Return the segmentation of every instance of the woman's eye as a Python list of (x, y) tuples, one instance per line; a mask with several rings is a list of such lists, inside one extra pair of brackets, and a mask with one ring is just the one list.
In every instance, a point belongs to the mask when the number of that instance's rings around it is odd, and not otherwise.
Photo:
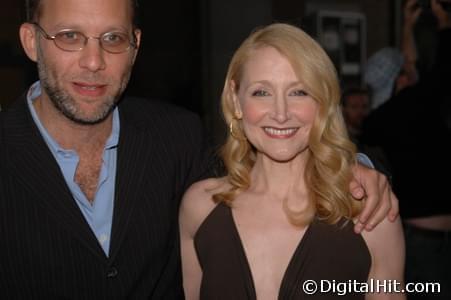
[(301, 89), (297, 89), (299, 90), (295, 90), (290, 93), (291, 96), (306, 96), (308, 95), (307, 92)]
[(268, 96), (269, 94), (269, 93), (263, 90), (257, 90), (253, 92), (252, 95), (252, 96), (259, 97)]

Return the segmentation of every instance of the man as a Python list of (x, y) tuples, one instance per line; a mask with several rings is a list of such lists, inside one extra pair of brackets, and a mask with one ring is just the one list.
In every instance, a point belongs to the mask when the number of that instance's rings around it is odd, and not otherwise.
[[(389, 100), (371, 113), (363, 124), (362, 143), (380, 146), (386, 154), (393, 174), (393, 187), (400, 200), (400, 210), (404, 225), (406, 244), (406, 282), (437, 282), (441, 284), (440, 294), (428, 293), (409, 294), (409, 299), (451, 299), (451, 222), (451, 205), (449, 189), (450, 177), (445, 175), (451, 168), (451, 129), (446, 125), (445, 108), (450, 102), (449, 86), (451, 75), (451, 15), (446, 11), (440, 1), (432, 0), (429, 13), (435, 17), (437, 26), (437, 44), (435, 62), (428, 72), (420, 75), (417, 83), (392, 94)], [(416, 5), (416, 0), (410, 0), (405, 3), (404, 17), (408, 27), (413, 27), (421, 11)], [(393, 78), (394, 85), (397, 78)]]
[(361, 133), (361, 128), (363, 121), (369, 113), (370, 107), (369, 95), (367, 90), (362, 88), (349, 88), (343, 93), (342, 102), (342, 110), (344, 119), (349, 133), (352, 139), (356, 139), (357, 140)]
[(370, 99), (368, 89), (355, 87), (354, 88), (350, 88), (344, 91), (342, 98), (342, 110), (344, 119), (351, 139), (356, 145), (359, 151), (366, 154), (371, 160), (377, 169), (387, 174), (391, 174), (389, 163), (383, 150), (375, 144), (370, 146), (361, 142), (362, 125), (370, 111)]
[[(135, 2), (130, 0), (31, 0), (31, 19), (20, 27), (21, 42), (28, 57), (37, 63), (40, 80), (6, 112), (0, 114), (0, 242), (0, 293), (4, 298), (47, 299), (59, 298), (92, 299), (134, 298), (171, 299), (182, 298), (177, 216), (179, 201), (184, 191), (192, 182), (206, 176), (206, 165), (202, 149), (200, 122), (193, 114), (158, 102), (132, 98), (120, 99), (127, 84), (140, 42), (141, 34), (133, 22), (136, 13)], [(385, 178), (374, 171), (357, 166), (356, 175), (365, 186), (368, 202), (356, 230), (373, 226), (383, 219), (392, 205), (391, 220), (397, 216), (397, 201), (390, 191)], [(364, 192), (355, 181), (351, 189), (355, 196), (363, 197)]]

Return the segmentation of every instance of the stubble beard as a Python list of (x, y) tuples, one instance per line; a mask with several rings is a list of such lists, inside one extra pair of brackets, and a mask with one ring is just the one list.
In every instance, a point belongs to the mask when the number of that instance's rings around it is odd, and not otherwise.
[[(44, 89), (54, 107), (68, 119), (80, 125), (93, 125), (98, 124), (105, 120), (111, 113), (119, 101), (128, 83), (131, 73), (131, 65), (126, 71), (122, 77), (121, 76), (119, 87), (109, 95), (103, 96), (102, 102), (94, 112), (88, 114), (82, 110), (82, 109), (75, 99), (63, 88), (61, 84), (63, 81), (61, 77), (57, 73), (51, 64), (47, 63), (40, 47), (38, 47), (38, 57), (37, 62), (38, 72), (42, 88)], [(97, 73), (90, 73), (83, 78), (95, 79)]]

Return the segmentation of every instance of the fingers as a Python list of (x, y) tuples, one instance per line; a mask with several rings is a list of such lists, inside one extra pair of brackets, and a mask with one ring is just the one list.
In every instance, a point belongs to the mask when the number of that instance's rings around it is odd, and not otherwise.
[(417, 5), (417, 1), (415, 0), (408, 0), (405, 5), (404, 8), (404, 13), (406, 13), (412, 9), (413, 7)]
[(354, 231), (356, 234), (360, 234), (364, 229), (365, 228), (365, 224), (360, 222), (358, 219), (357, 222), (354, 227)]
[(431, 0), (431, 9), (433, 13), (437, 16), (442, 14), (443, 10), (443, 9), (439, 3), (435, 0)]
[(358, 217), (358, 221), (356, 224), (354, 229), (356, 233), (359, 233), (368, 226), (372, 227), (367, 222), (370, 217), (378, 206), (381, 195), (379, 186), (380, 184), (380, 180), (379, 176), (384, 176), (378, 172), (374, 170), (365, 168), (361, 166), (355, 167), (360, 171), (355, 171), (354, 174), (358, 174), (360, 175), (358, 179), (359, 180), (360, 188), (364, 190), (364, 194), (365, 196), (362, 201), (363, 203), (363, 209)]
[(380, 181), (379, 189), (383, 191), (381, 194), (381, 198), (375, 210), (366, 223), (365, 230), (370, 231), (382, 221), (383, 221), (388, 214), (391, 209), (391, 190), (387, 179), (384, 176)]
[(412, 16), (413, 21), (415, 24), (418, 19), (422, 11), (422, 9), (420, 8), (418, 8), (414, 10)]
[(399, 214), (399, 201), (396, 196), (392, 191), (389, 185), (390, 198), (391, 202), (391, 209), (390, 209), (388, 217), (391, 222), (394, 222), (397, 218)]
[(431, 8), (433, 12), (435, 12), (441, 9), (441, 7), (439, 3), (435, 0), (431, 0)]
[(440, 29), (451, 26), (451, 22), (448, 14), (443, 8), (441, 4), (436, 0), (432, 0), (431, 3), (431, 9), (433, 13), (437, 19), (438, 25)]
[(353, 198), (357, 200), (362, 200), (365, 196), (365, 191), (362, 187), (358, 180), (354, 178), (351, 182), (350, 185), (350, 191)]
[(354, 228), (355, 233), (360, 233), (364, 230), (370, 231), (388, 216), (389, 220), (392, 221), (396, 220), (399, 212), (399, 204), (398, 200), (392, 191), (389, 181), (385, 175), (373, 169), (367, 168), (358, 164), (353, 167), (353, 180), (349, 183), (350, 191), (354, 199), (363, 201), (363, 208), (359, 215)]
[(364, 230), (370, 231), (388, 216), (389, 220), (393, 222), (397, 219), (399, 212), (399, 202), (392, 190), (386, 176), (380, 173), (376, 172), (377, 188), (373, 190), (371, 184), (368, 184), (364, 187), (367, 191), (368, 196), (364, 202), (364, 207), (354, 228), (355, 233), (360, 233)]
[(418, 10), (419, 8), (421, 11), (421, 7), (417, 5), (417, 1), (415, 0), (410, 0), (406, 2), (404, 11), (406, 14), (414, 10)]
[(406, 4), (404, 8), (404, 13), (405, 23), (411, 25), (415, 24), (418, 18), (422, 11), (421, 7), (417, 5), (417, 1), (415, 0), (409, 0)]
[(377, 190), (378, 189), (373, 189), (366, 187), (366, 194), (368, 195), (363, 202), (363, 208), (359, 216), (358, 217), (358, 222), (355, 227), (355, 232), (360, 233), (363, 229), (370, 230), (371, 230), (373, 225), (369, 223), (368, 222), (373, 213), (376, 209), (378, 206), (380, 196)]
[[(356, 164), (353, 168), (353, 178), (349, 186), (352, 197), (356, 200), (360, 200), (361, 201), (365, 204), (365, 191), (362, 186), (360, 182), (360, 177), (359, 172), (360, 166)], [(365, 224), (360, 222), (358, 219), (357, 222), (354, 227), (354, 231), (358, 234), (361, 233), (365, 226)]]

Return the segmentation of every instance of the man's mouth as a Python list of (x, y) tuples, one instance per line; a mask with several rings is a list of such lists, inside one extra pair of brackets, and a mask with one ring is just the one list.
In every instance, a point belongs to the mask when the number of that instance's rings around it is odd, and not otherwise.
[(82, 82), (73, 82), (73, 87), (76, 92), (81, 95), (86, 96), (93, 97), (97, 97), (101, 96), (105, 94), (107, 85), (103, 84), (84, 83)]

